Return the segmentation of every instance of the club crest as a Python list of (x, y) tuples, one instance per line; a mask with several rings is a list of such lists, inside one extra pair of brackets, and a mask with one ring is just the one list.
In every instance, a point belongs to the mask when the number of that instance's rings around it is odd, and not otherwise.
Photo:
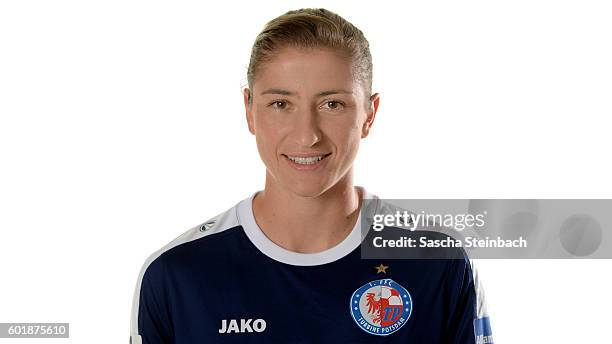
[(350, 301), (350, 308), (352, 317), (358, 326), (363, 330), (371, 334), (384, 336), (395, 332), (401, 328), (408, 320), (412, 312), (412, 301), (411, 296), (405, 288), (391, 279), (382, 279), (369, 282), (356, 290), (352, 295)]

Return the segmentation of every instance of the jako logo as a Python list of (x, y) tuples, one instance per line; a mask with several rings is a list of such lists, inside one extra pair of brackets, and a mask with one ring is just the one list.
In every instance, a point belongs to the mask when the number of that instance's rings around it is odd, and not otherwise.
[(221, 323), (221, 327), (218, 332), (222, 334), (229, 333), (237, 333), (258, 332), (262, 332), (266, 329), (266, 324), (265, 320), (261, 319), (255, 319), (253, 322), (253, 319), (240, 319), (240, 325), (238, 325), (238, 320), (234, 319), (227, 320), (223, 319)]

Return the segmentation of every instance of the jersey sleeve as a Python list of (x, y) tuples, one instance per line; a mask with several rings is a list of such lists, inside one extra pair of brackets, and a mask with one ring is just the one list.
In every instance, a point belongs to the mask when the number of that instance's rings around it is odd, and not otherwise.
[(141, 269), (133, 299), (131, 323), (130, 344), (173, 344), (173, 332), (166, 291), (165, 274), (165, 268), (162, 255), (155, 258), (155, 253), (145, 263)]
[(445, 337), (447, 343), (460, 344), (494, 344), (493, 339), (482, 282), (472, 260), (466, 258), (465, 260), (457, 260), (460, 264), (456, 272), (456, 280), (458, 284), (453, 288), (457, 291), (451, 293), (450, 311), (447, 326), (448, 330)]
[(472, 287), (475, 289), (476, 309), (476, 313), (474, 323), (474, 332), (476, 340), (476, 343), (489, 344), (493, 344), (493, 337), (490, 322), (482, 279), (478, 276), (478, 271), (474, 265), (474, 262), (470, 260), (470, 266), (474, 282)]

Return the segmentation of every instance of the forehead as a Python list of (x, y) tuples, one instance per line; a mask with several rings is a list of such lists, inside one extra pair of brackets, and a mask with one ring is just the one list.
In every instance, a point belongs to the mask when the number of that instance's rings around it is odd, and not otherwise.
[(336, 88), (353, 89), (357, 87), (352, 69), (352, 61), (338, 52), (331, 49), (284, 47), (277, 51), (268, 59), (259, 66), (253, 85), (255, 94), (270, 87), (281, 88), (306, 93), (319, 91), (323, 89)]

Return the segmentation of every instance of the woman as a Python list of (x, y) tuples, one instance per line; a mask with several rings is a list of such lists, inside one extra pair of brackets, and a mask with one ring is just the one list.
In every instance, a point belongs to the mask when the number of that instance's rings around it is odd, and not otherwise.
[(244, 103), (249, 131), (255, 136), (259, 153), (266, 167), (265, 187), (221, 214), (188, 231), (155, 253), (145, 262), (138, 280), (133, 305), (131, 343), (210, 343), (215, 342), (308, 343), (363, 343), (384, 340), (395, 343), (462, 343), (491, 342), (486, 313), (469, 260), (385, 260), (360, 259), (362, 214), (389, 206), (363, 188), (353, 185), (353, 164), (361, 139), (367, 137), (375, 119), (380, 99), (377, 93), (372, 94), (372, 63), (367, 41), (361, 31), (338, 15), (323, 9), (303, 9), (288, 12), (269, 22), (254, 43), (247, 75), (248, 87), (244, 89)]

